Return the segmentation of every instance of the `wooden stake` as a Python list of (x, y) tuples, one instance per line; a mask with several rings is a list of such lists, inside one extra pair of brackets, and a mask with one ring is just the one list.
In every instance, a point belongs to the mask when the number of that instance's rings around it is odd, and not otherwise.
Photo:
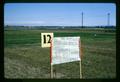
[(50, 70), (50, 76), (52, 80), (53, 77), (53, 71), (52, 58), (52, 41), (51, 39), (50, 48), (50, 68), (51, 72)]
[(52, 80), (53, 77), (53, 65), (51, 65), (51, 71), (50, 76)]
[(58, 77), (56, 75), (56, 71), (54, 67), (53, 72), (53, 78), (54, 78)]
[(80, 79), (82, 79), (82, 70), (81, 63), (81, 59), (80, 61)]
[(81, 58), (80, 63), (79, 61), (80, 67), (80, 79), (82, 79), (82, 67), (81, 63), (82, 57), (81, 59), (82, 56), (82, 51), (81, 42), (79, 38), (79, 43), (80, 55), (80, 60)]

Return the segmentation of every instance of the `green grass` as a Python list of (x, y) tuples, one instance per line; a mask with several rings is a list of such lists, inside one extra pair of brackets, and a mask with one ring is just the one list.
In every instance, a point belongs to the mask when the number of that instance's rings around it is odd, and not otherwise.
[[(94, 31), (89, 30), (85, 31), (77, 30), (52, 30), (20, 30), (14, 31), (10, 30), (8, 31), (4, 31), (4, 66), (5, 78), (50, 78), (50, 53), (49, 48), (41, 48), (41, 43), (40, 33), (43, 32), (54, 32), (54, 36), (56, 37), (73, 36), (80, 36), (82, 44), (83, 51), (82, 62), (82, 71), (83, 77), (84, 79), (95, 78), (115, 78), (116, 76), (116, 36), (115, 32), (109, 32), (101, 31), (99, 32), (97, 28), (97, 32), (96, 30)], [(56, 70), (56, 78), (79, 78), (79, 62), (70, 62), (72, 63), (68, 63), (57, 65), (53, 66)], [(94, 35), (96, 33), (96, 38)]]

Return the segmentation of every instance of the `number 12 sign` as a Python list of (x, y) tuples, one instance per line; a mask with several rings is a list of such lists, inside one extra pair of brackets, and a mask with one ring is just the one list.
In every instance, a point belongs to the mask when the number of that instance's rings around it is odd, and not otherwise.
[(53, 39), (53, 33), (41, 33), (41, 47), (50, 47), (51, 39)]

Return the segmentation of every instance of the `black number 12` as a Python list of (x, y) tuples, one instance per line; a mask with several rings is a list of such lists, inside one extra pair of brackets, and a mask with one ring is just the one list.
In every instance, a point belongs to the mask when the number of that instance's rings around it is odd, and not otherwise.
[(47, 35), (48, 38), (49, 36), (48, 42), (46, 41), (46, 35), (43, 35), (44, 39), (44, 43), (50, 43), (51, 37), (50, 35)]

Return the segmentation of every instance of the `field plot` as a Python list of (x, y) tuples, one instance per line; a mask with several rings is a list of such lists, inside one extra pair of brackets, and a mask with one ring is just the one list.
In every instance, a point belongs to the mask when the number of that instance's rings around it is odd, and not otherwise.
[[(40, 33), (43, 32), (54, 32), (54, 35), (55, 37), (60, 36), (58, 37), (67, 36), (80, 36), (81, 38), (82, 46), (83, 50), (82, 63), (82, 69), (83, 79), (96, 78), (116, 78), (116, 36), (115, 32), (107, 32), (103, 30), (100, 31), (96, 30), (91, 31), (87, 30), (88, 31), (82, 30), (84, 31), (78, 30), (32, 30), (5, 30), (4, 33), (4, 68), (5, 78), (38, 78), (42, 79), (46, 78), (50, 78), (50, 49), (48, 48), (42, 48), (41, 46), (41, 42)], [(79, 62), (71, 62), (73, 63), (69, 63), (57, 65), (54, 66), (56, 70), (56, 78), (79, 78)]]

